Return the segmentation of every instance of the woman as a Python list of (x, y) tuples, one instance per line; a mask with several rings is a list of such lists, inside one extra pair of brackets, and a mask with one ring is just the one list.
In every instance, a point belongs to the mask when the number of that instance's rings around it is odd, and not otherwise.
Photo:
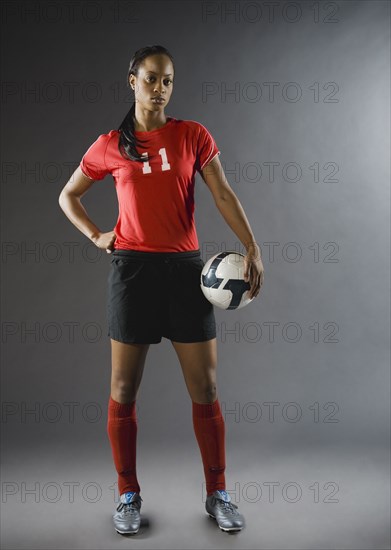
[[(201, 257), (194, 221), (194, 178), (197, 170), (209, 188), (219, 211), (246, 248), (245, 277), (250, 283), (250, 297), (257, 296), (264, 279), (260, 251), (239, 201), (227, 182), (218, 157), (220, 153), (212, 136), (202, 124), (191, 120), (182, 120), (166, 116), (164, 111), (173, 91), (174, 67), (173, 56), (162, 46), (154, 45), (139, 49), (131, 60), (126, 82), (135, 92), (135, 102), (119, 128), (99, 136), (86, 152), (75, 172), (60, 194), (59, 204), (72, 223), (101, 249), (113, 254), (108, 283), (107, 313), (112, 355), (111, 393), (109, 398), (107, 429), (118, 478), (120, 501), (113, 516), (115, 530), (122, 534), (137, 533), (140, 526), (141, 495), (136, 473), (136, 439), (137, 433), (136, 400), (149, 345), (160, 342), (162, 337), (170, 339), (179, 360), (192, 403), (193, 427), (200, 450), (206, 481), (207, 496), (205, 506), (207, 512), (224, 531), (239, 530), (244, 526), (244, 519), (225, 490), (225, 426), (216, 392), (216, 328), (213, 306), (204, 296), (199, 286), (199, 277), (204, 263)], [(119, 215), (114, 231), (103, 232), (90, 220), (80, 200), (95, 180), (103, 179), (109, 172), (114, 177), (119, 204)]]

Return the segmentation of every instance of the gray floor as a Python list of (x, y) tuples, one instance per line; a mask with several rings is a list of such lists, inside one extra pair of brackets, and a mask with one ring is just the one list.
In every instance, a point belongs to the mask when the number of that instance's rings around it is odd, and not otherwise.
[[(195, 445), (185, 448), (170, 449), (160, 445), (152, 449), (142, 442), (138, 450), (138, 474), (143, 501), (142, 510), (142, 527), (137, 535), (125, 537), (114, 532), (111, 518), (115, 505), (113, 488), (117, 483), (107, 446), (90, 453), (83, 447), (73, 452), (68, 448), (44, 446), (39, 454), (29, 455), (27, 448), (18, 452), (13, 450), (2, 469), (2, 549), (102, 549), (123, 548), (168, 549), (229, 548), (254, 549), (390, 549), (389, 532), (390, 501), (389, 490), (389, 458), (386, 450), (372, 448), (351, 448), (347, 451), (341, 446), (300, 450), (299, 445), (287, 448), (262, 450), (261, 446), (244, 451), (231, 440), (227, 454), (227, 488), (246, 520), (246, 528), (238, 534), (223, 533), (204, 511), (205, 493), (200, 460)], [(271, 483), (275, 483), (274, 499), (271, 496)], [(70, 497), (70, 485), (74, 485), (74, 498)], [(35, 494), (24, 493), (35, 489)]]

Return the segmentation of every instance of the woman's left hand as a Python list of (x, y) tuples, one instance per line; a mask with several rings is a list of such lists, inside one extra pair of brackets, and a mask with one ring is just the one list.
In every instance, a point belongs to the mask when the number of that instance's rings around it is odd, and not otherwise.
[(248, 249), (248, 250), (244, 258), (244, 265), (245, 269), (244, 276), (245, 281), (249, 281), (250, 285), (250, 289), (248, 290), (251, 299), (259, 294), (262, 285), (264, 281), (264, 269), (259, 248), (259, 247), (254, 248), (252, 247)]

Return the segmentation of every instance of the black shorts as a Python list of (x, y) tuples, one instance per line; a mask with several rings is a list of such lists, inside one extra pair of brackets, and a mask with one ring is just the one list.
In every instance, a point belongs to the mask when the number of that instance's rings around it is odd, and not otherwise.
[(200, 287), (200, 276), (204, 263), (199, 250), (178, 252), (150, 252), (135, 250), (114, 249), (112, 256), (108, 279), (107, 306), (108, 336), (114, 340), (126, 343), (152, 344), (161, 342), (162, 337), (179, 342), (195, 342), (208, 340), (216, 337), (216, 324), (213, 305), (205, 297)]

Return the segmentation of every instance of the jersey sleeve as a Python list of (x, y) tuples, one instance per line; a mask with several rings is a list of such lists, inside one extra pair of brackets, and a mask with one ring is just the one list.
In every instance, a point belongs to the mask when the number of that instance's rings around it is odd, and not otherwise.
[(197, 141), (196, 160), (196, 169), (200, 172), (216, 155), (220, 155), (221, 153), (214, 139), (206, 127), (199, 123), (197, 124), (199, 129)]
[(111, 135), (109, 134), (101, 134), (85, 153), (82, 158), (79, 166), (84, 175), (94, 180), (101, 180), (110, 172), (105, 163), (105, 157), (106, 151)]

